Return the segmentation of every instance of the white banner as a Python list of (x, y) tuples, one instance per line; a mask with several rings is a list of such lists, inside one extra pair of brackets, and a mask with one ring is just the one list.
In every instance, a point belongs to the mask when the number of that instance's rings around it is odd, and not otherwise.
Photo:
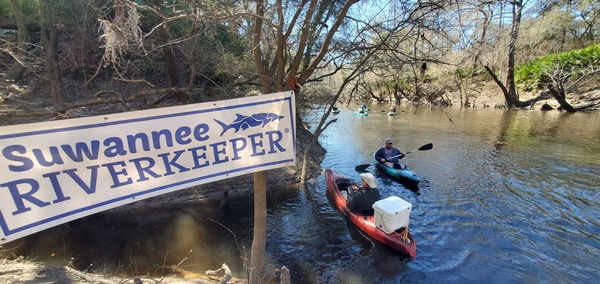
[(0, 127), (0, 244), (79, 218), (122, 205), (197, 185), (255, 172), (292, 165), (295, 161), (295, 103), (293, 91), (238, 99), (59, 121)]

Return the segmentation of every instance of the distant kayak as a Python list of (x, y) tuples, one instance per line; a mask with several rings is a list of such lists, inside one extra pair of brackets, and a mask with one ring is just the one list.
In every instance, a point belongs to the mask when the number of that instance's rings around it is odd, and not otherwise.
[(355, 111), (354, 114), (360, 116), (368, 116), (368, 112), (364, 111), (365, 112)]
[(396, 112), (390, 112), (392, 111), (388, 112), (388, 116), (392, 116), (396, 115)]

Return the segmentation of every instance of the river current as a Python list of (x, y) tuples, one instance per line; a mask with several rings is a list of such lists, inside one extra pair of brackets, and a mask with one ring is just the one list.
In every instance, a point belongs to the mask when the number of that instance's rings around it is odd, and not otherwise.
[[(368, 117), (359, 117), (348, 107), (330, 119), (338, 119), (318, 139), (327, 152), (321, 167), (332, 169), (358, 182), (355, 165), (372, 162), (372, 155), (389, 138), (394, 139), (394, 146), (405, 152), (433, 142), (433, 150), (412, 152), (403, 159), (422, 179), (418, 189), (410, 189), (370, 167), (376, 176), (383, 196), (399, 196), (413, 205), (409, 227), (417, 243), (417, 258), (410, 259), (368, 238), (342, 217), (327, 199), (323, 172), (313, 176), (306, 188), (284, 188), (271, 190), (268, 196), (267, 260), (277, 267), (288, 266), (294, 283), (438, 283), (442, 282), (485, 283), (597, 283), (600, 279), (600, 121), (600, 113), (566, 113), (557, 111), (480, 109), (447, 109), (401, 106), (395, 116), (388, 116), (386, 105), (371, 105)], [(46, 230), (4, 246), (9, 252), (54, 265), (72, 265), (77, 269), (113, 275), (131, 276), (135, 274), (166, 275), (173, 264), (196, 273), (220, 268), (222, 263), (227, 263), (236, 277), (246, 278), (242, 260), (248, 256), (252, 244), (253, 206), (251, 198), (232, 199), (226, 211), (217, 206), (176, 207), (157, 212), (142, 212), (133, 216), (101, 213)], [(303, 115), (312, 127), (324, 112), (323, 108), (315, 108)]]

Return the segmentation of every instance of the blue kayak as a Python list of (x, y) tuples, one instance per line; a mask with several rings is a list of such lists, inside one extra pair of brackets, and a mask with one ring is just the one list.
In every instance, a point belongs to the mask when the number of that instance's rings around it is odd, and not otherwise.
[(403, 169), (398, 169), (389, 167), (382, 163), (377, 161), (375, 164), (377, 169), (396, 179), (400, 182), (409, 187), (417, 187), (419, 183), (421, 178), (409, 167), (406, 164), (399, 162), (404, 166)]

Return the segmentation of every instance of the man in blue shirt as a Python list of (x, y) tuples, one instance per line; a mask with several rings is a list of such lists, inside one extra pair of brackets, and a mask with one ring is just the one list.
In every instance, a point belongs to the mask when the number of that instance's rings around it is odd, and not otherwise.
[(375, 159), (379, 162), (384, 163), (386, 166), (398, 169), (402, 169), (406, 166), (398, 161), (406, 155), (397, 149), (398, 148), (393, 147), (393, 141), (387, 138), (385, 147), (383, 147), (377, 151), (375, 155)]

